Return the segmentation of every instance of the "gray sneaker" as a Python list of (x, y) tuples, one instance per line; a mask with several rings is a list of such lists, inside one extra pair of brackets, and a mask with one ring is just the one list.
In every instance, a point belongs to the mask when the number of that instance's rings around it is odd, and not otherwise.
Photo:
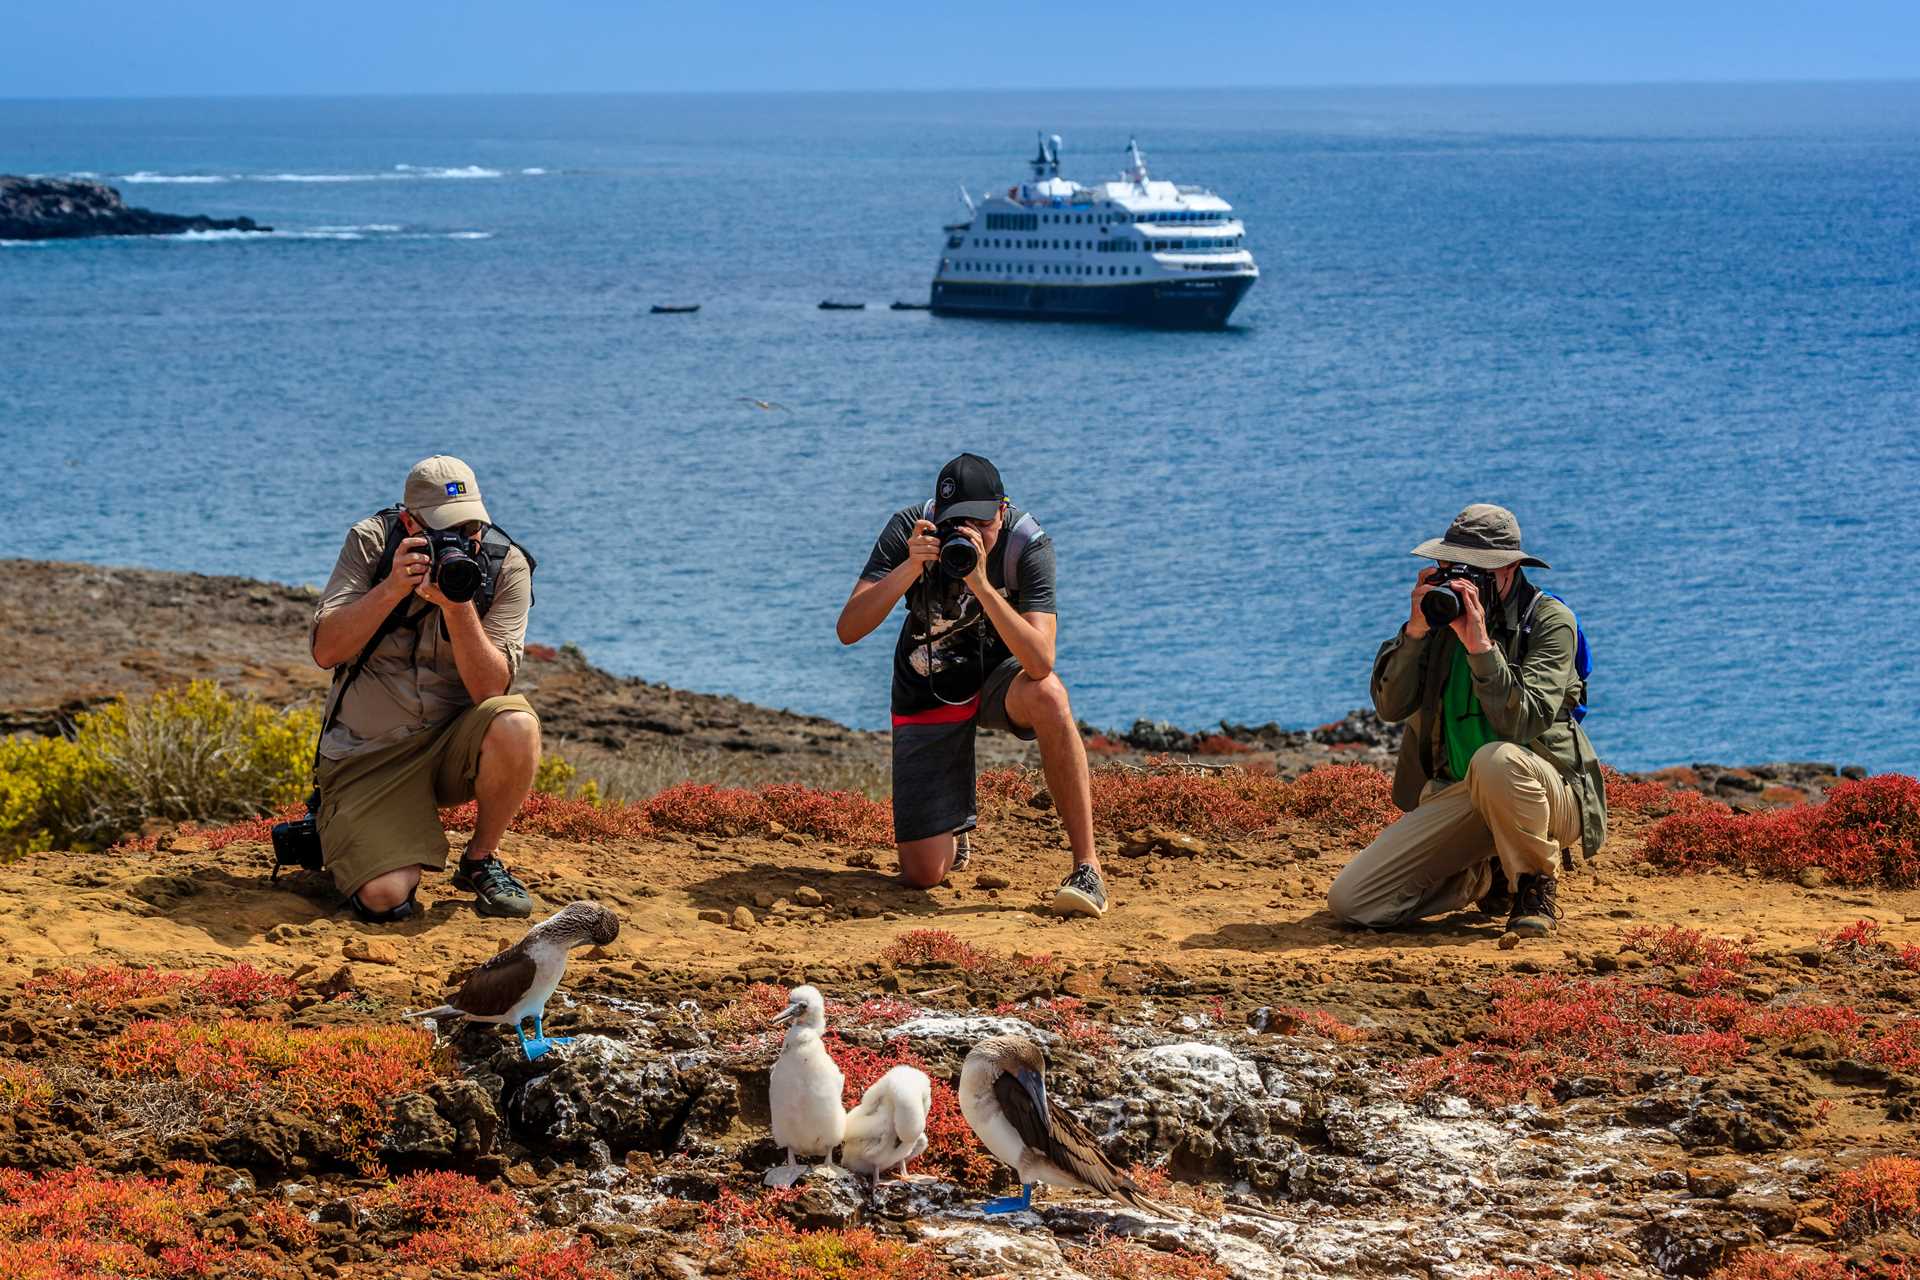
[(1053, 906), (1055, 912), (1064, 915), (1085, 915), (1097, 917), (1103, 915), (1109, 903), (1102, 876), (1091, 864), (1077, 865), (1056, 891)]
[(476, 860), (462, 860), (451, 881), (456, 888), (476, 893), (475, 909), (482, 915), (517, 918), (529, 917), (533, 906), (525, 885), (511, 875), (496, 856)]

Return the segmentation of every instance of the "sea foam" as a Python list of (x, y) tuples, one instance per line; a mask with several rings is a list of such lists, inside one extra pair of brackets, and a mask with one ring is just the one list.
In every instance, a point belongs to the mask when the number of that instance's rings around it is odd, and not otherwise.
[[(215, 184), (233, 182), (324, 183), (451, 179), (485, 179), (505, 177), (504, 171), (475, 165), (446, 167), (397, 164), (391, 170), (367, 172), (279, 172), (216, 174), (174, 174), (143, 170), (116, 176), (117, 181), (128, 184)], [(529, 169), (521, 172), (532, 174), (545, 173), (544, 169)]]

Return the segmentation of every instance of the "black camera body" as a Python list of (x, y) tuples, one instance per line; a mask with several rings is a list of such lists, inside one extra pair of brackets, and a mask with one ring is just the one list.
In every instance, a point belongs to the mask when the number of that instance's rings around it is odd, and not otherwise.
[(289, 867), (315, 871), (323, 870), (324, 860), (316, 822), (311, 803), (309, 813), (298, 820), (276, 823), (270, 831), (274, 857), (274, 867), (271, 880), (276, 882), (281, 870)]
[(1459, 593), (1446, 583), (1460, 578), (1473, 584), (1479, 595), (1484, 609), (1490, 612), (1498, 597), (1497, 581), (1493, 571), (1466, 565), (1448, 565), (1441, 567), (1432, 587), (1421, 599), (1421, 613), (1431, 627), (1446, 627), (1464, 613), (1464, 603)]
[(940, 544), (939, 563), (943, 572), (953, 579), (962, 580), (974, 572), (979, 562), (980, 554), (977, 545), (963, 533), (964, 521), (956, 520), (943, 523), (937, 527), (936, 534)]
[(430, 530), (421, 532), (428, 542), (427, 551), (430, 559), (429, 578), (449, 600), (459, 603), (469, 602), (479, 595), (486, 584), (487, 576), (485, 566), (473, 553), (473, 542), (456, 529)]

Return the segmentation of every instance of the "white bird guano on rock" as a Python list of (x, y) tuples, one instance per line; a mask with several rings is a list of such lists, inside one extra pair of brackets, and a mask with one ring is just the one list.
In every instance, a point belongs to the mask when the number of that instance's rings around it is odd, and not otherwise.
[(798, 1156), (822, 1156), (830, 1162), (834, 1151), (842, 1142), (848, 1117), (843, 1107), (844, 1076), (821, 1043), (825, 1025), (824, 1002), (819, 990), (808, 984), (791, 989), (788, 1006), (771, 1020), (771, 1025), (787, 1024), (782, 1052), (772, 1069), (769, 1087), (772, 1132), (775, 1142), (787, 1151), (787, 1171), (798, 1170)]
[[(444, 1023), (466, 1021), (495, 1023), (514, 1027), (529, 1062), (569, 1039), (547, 1039), (543, 1026), (544, 1008), (559, 986), (571, 949), (588, 944), (605, 945), (617, 939), (620, 923), (612, 911), (591, 901), (575, 901), (531, 929), (521, 940), (464, 975), (459, 988), (441, 1007), (404, 1014), (409, 1017)], [(520, 1024), (529, 1017), (535, 1021), (535, 1035), (528, 1038)]]
[(1015, 1170), (1022, 1183), (1021, 1196), (988, 1202), (987, 1213), (1008, 1213), (1030, 1208), (1034, 1184), (1089, 1191), (1124, 1201), (1160, 1216), (1172, 1216), (1169, 1210), (1144, 1195), (1128, 1176), (1115, 1167), (1078, 1119), (1048, 1100), (1044, 1082), (1045, 1058), (1039, 1046), (1020, 1036), (997, 1036), (981, 1042), (970, 1051), (963, 1065), (959, 1089), (961, 1111), (975, 1133), (994, 1156)]
[(897, 1169), (904, 1175), (906, 1163), (924, 1152), (928, 1144), (926, 1126), (932, 1100), (930, 1080), (922, 1070), (904, 1064), (891, 1069), (866, 1090), (859, 1104), (846, 1115), (842, 1164), (877, 1181), (886, 1172)]

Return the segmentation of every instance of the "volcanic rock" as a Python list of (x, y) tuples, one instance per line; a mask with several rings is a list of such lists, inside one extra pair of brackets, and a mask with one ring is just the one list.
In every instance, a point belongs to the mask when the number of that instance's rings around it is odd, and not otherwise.
[(266, 232), (272, 229), (249, 218), (219, 219), (198, 215), (175, 215), (127, 206), (117, 189), (92, 181), (0, 175), (0, 240), (30, 241), (104, 236), (165, 235), (212, 231)]
[(640, 1051), (600, 1036), (582, 1036), (554, 1069), (527, 1082), (515, 1102), (515, 1119), (523, 1135), (531, 1133), (556, 1146), (584, 1151), (597, 1138), (616, 1151), (639, 1149), (663, 1154), (674, 1150), (694, 1132), (713, 1136), (724, 1133), (739, 1109), (739, 1090), (732, 1076), (703, 1064), (677, 1070), (671, 1057)]

